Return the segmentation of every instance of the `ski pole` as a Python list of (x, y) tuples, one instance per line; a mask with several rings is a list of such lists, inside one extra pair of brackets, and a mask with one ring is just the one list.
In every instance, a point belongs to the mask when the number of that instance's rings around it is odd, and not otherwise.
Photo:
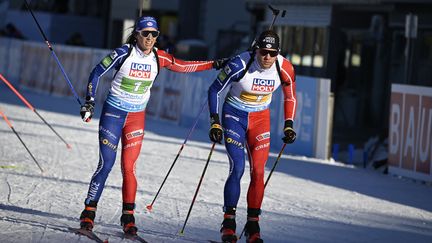
[[(271, 24), (268, 29), (268, 30), (272, 30), (276, 19), (280, 12), (280, 10), (278, 9), (273, 8), (271, 5), (268, 5), (268, 7), (272, 12), (273, 18)], [(253, 48), (255, 46), (257, 37), (255, 37), (250, 46), (250, 48)], [(285, 17), (286, 11), (287, 10), (282, 10), (282, 12), (281, 17)]]
[(197, 124), (200, 116), (204, 109), (205, 109), (207, 102), (206, 100), (196, 118), (194, 123), (180, 148), (174, 160), (165, 177), (153, 200), (150, 204), (145, 207), (150, 211), (151, 211), (154, 203), (160, 192), (173, 168), (183, 149), (193, 131)]
[(2, 74), (0, 74), (0, 78), (16, 95), (26, 104), (29, 109), (36, 113), (43, 122), (60, 138), (66, 145), (69, 150), (71, 147), (65, 140), (64, 138), (60, 136), (48, 122), (40, 115), (37, 111), (21, 94), (6, 80)]
[[(265, 189), (275, 169), (277, 164), (278, 164), (280, 158), (283, 153), (284, 150), (286, 146), (286, 143), (284, 143), (273, 166), (266, 180), (264, 185), (264, 189)], [(242, 239), (241, 238), (245, 231), (246, 227), (247, 226), (245, 226), (242, 231), (241, 234), (240, 234), (238, 239)]]
[(45, 42), (50, 50), (53, 57), (57, 63), (72, 92), (80, 106), (82, 106), (82, 103), (77, 94), (71, 82), (66, 73), (55, 52), (42, 29), (33, 12), (27, 2), (27, 0), (24, 1), (26, 8), (27, 8), (31, 14), (37, 26), (45, 41)]
[[(280, 10), (278, 9), (273, 8), (271, 5), (268, 5), (268, 6), (272, 12), (273, 16), (272, 22), (271, 25), (270, 25), (268, 30), (272, 30), (274, 24), (276, 19), (280, 12)], [(281, 17), (284, 17), (286, 13), (286, 10), (283, 10), (282, 13)]]
[(38, 162), (28, 148), (24, 142), (14, 128), (4, 113), (0, 110), (0, 115), (2, 115), (4, 120), (5, 120), (8, 125), (21, 142), (25, 148), (32, 158), (43, 174), (44, 171)]
[(269, 174), (269, 176), (268, 176), (264, 185), (264, 189), (265, 189), (275, 169), (277, 164), (278, 164), (279, 161), (281, 156), (282, 155), (285, 148), (287, 144), (285, 142), (282, 147), (274, 164)]
[(184, 230), (189, 217), (194, 204), (201, 185), (203, 179), (207, 169), (212, 153), (215, 147), (216, 143), (213, 143), (210, 151), (204, 168), (199, 182), (197, 187), (193, 198), (189, 209), (183, 226), (180, 232), (180, 236), (184, 234)]

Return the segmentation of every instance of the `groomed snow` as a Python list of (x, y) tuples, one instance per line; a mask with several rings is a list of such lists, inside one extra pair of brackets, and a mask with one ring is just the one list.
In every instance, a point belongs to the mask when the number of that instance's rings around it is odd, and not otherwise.
[[(353, 168), (339, 163), (286, 155), (293, 152), (288, 146), (266, 190), (260, 224), (263, 239), (268, 242), (432, 242), (432, 186), (415, 181), (382, 174), (376, 171)], [(77, 227), (89, 181), (97, 165), (98, 157), (98, 119), (94, 119), (88, 124), (83, 123), (78, 114), (79, 107), (75, 99), (55, 97), (27, 92), (22, 93), (35, 107), (38, 111), (72, 146), (71, 150), (30, 110), (4, 85), (0, 85), (0, 107), (46, 172), (42, 174), (15, 135), (2, 119), (0, 123), (0, 242), (93, 242), (86, 238), (69, 232), (67, 227)], [(229, 169), (223, 145), (217, 145), (183, 236), (178, 234), (183, 224), (211, 146), (205, 130), (195, 131), (186, 146), (154, 205), (152, 213), (144, 207), (151, 202), (176, 155), (189, 129), (166, 122), (147, 119), (145, 137), (136, 172), (139, 184), (137, 199), (136, 219), (142, 236), (149, 242), (202, 242), (219, 239), (219, 228), (222, 220), (223, 186)], [(120, 238), (121, 192), (122, 181), (118, 159), (108, 179), (97, 212), (95, 231), (103, 238), (108, 238), (110, 242), (129, 242)], [(247, 166), (242, 184), (242, 193), (238, 208), (237, 224), (240, 232), (245, 222), (246, 216), (245, 195), (249, 181)], [(276, 158), (278, 151), (273, 151), (267, 165), (267, 175)]]

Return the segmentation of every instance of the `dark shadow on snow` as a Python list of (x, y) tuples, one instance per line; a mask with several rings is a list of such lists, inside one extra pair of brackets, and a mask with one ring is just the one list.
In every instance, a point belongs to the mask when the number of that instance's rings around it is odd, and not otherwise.
[[(419, 184), (409, 180), (404, 180), (388, 175), (381, 174), (371, 171), (362, 169), (337, 166), (328, 164), (311, 162), (296, 160), (290, 160), (281, 158), (275, 170), (295, 177), (338, 188), (340, 188), (396, 203), (426, 210), (432, 213), (432, 187), (427, 185)], [(276, 158), (274, 157), (269, 159), (267, 167), (271, 168)], [(289, 188), (289, 182), (287, 182), (287, 188)]]
[[(360, 169), (335, 166), (334, 165), (294, 160), (281, 159), (276, 169), (276, 171), (307, 180), (359, 193), (381, 199), (426, 210), (432, 213), (432, 187), (426, 185), (418, 184), (408, 180), (403, 180), (387, 175), (379, 174), (371, 171)], [(71, 97), (58, 97), (35, 93), (35, 92), (26, 91), (22, 93), (36, 109), (75, 115), (79, 119), (79, 107), (75, 99)], [(146, 126), (146, 131), (155, 133), (163, 136), (167, 136), (184, 140), (188, 133), (190, 128), (181, 127), (172, 123), (147, 119)], [(0, 84), (0, 102), (25, 106), (4, 84)], [(206, 142), (209, 149), (211, 145), (208, 138), (207, 131), (196, 129), (189, 140), (190, 141)], [(275, 160), (275, 156), (270, 156), (267, 165), (268, 170), (272, 167)], [(100, 117), (100, 111), (101, 105), (96, 107), (96, 117)], [(224, 146), (218, 145), (215, 150), (225, 152)], [(161, 143), (176, 143), (171, 141), (160, 140)], [(288, 145), (285, 153), (288, 153), (289, 149)], [(144, 138), (155, 141), (159, 139), (154, 139)], [(198, 144), (198, 147), (207, 147)], [(89, 128), (87, 132), (93, 132)], [(179, 142), (179, 148), (183, 142)], [(187, 144), (186, 146), (196, 146)]]
[[(9, 170), (5, 171), (0, 170), (0, 173), (10, 175), (21, 176), (29, 178), (40, 179), (53, 181), (67, 184), (78, 184), (88, 186), (90, 182), (86, 181), (87, 182), (82, 181), (67, 179), (63, 179), (52, 177), (42, 175), (28, 174), (14, 172)], [(122, 187), (121, 186), (105, 185), (104, 188), (109, 188), (121, 191)], [(137, 192), (142, 193), (148, 194), (153, 193), (148, 191), (138, 189)]]

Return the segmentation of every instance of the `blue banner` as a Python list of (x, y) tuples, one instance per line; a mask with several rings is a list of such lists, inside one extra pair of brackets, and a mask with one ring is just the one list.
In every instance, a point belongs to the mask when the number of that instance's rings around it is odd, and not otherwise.
[[(286, 147), (286, 153), (314, 157), (314, 144), (316, 131), (316, 116), (318, 111), (317, 109), (318, 79), (309, 77), (297, 76), (296, 81), (296, 95), (297, 101), (296, 112), (296, 116), (294, 120), (294, 128), (297, 134), (297, 138), (295, 142)], [(272, 149), (279, 150), (283, 143), (281, 139), (283, 136), (283, 124), (284, 120), (283, 107), (283, 96), (280, 88), (274, 95), (271, 106), (271, 119), (272, 123), (271, 132), (271, 145)]]

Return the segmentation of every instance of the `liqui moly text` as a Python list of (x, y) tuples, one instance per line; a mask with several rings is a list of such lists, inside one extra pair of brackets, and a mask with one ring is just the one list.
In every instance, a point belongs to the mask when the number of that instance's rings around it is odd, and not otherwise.
[(269, 92), (273, 92), (274, 90), (275, 80), (271, 80), (255, 78), (254, 80), (253, 78), (253, 83), (251, 89), (252, 91)]
[(145, 64), (136, 63), (132, 62), (130, 71), (129, 76), (139, 78), (150, 78), (151, 72), (151, 65)]

